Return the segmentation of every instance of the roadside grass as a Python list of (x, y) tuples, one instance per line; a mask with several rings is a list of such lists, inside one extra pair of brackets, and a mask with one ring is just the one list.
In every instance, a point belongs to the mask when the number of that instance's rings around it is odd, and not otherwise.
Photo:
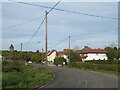
[(70, 66), (69, 64), (69, 67), (77, 68), (81, 70), (83, 69), (84, 70), (89, 70), (99, 72), (108, 74), (112, 74), (118, 76), (120, 75), (119, 64), (118, 63), (114, 64), (113, 63), (109, 64), (111, 63), (106, 63), (104, 64), (105, 61), (100, 62), (102, 61), (97, 61), (97, 64), (95, 60), (94, 62), (90, 61), (92, 62), (72, 62)]
[(82, 68), (74, 67), (66, 66), (62, 66), (65, 68), (70, 68), (79, 70), (86, 71), (92, 71), (101, 73), (108, 74), (116, 76), (120, 76), (120, 72), (116, 71), (105, 70), (101, 70), (89, 69)]
[(2, 89), (2, 60), (0, 60), (0, 90)]
[(90, 70), (93, 71), (98, 72), (106, 74), (112, 74), (110, 75), (120, 76), (120, 72), (111, 71), (103, 70)]
[(49, 71), (48, 75), (45, 75), (45, 70), (46, 69), (37, 67), (30, 65), (21, 65), (17, 67), (21, 67), (19, 69), (17, 68), (18, 69), (14, 68), (8, 70), (10, 71), (6, 70), (6, 68), (10, 67), (9, 68), (13, 67), (15, 65), (8, 65), (8, 67), (7, 67), (7, 63), (6, 66), (5, 66), (3, 66), (3, 68), (4, 70), (4, 67), (5, 67), (5, 69), (6, 71), (3, 70), (3, 71), (2, 76), (2, 86), (3, 90), (5, 88), (34, 88), (39, 87), (45, 84), (50, 80), (53, 78), (53, 73)]

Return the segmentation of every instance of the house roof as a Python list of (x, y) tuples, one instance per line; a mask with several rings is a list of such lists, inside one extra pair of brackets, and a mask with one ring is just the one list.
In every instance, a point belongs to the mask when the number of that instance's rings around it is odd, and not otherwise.
[(83, 48), (81, 53), (106, 53), (106, 50), (102, 49), (91, 49), (90, 47), (87, 47)]
[(60, 55), (68, 55), (69, 53), (69, 49), (65, 49), (62, 51), (57, 52), (58, 57)]
[(56, 52), (56, 50), (51, 50), (53, 51), (49, 51), (47, 54), (47, 56), (49, 56), (54, 52)]
[(106, 50), (102, 49), (86, 49), (82, 51), (85, 53), (106, 53)]

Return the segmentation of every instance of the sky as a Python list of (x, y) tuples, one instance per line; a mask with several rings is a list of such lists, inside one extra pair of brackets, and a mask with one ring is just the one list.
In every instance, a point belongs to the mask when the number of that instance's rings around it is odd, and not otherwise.
[[(86, 45), (92, 48), (103, 48), (110, 45), (117, 45), (118, 39), (118, 20), (116, 19), (112, 19), (97, 17), (85, 15), (66, 12), (61, 11), (53, 9), (48, 15), (48, 50), (50, 50), (54, 49), (59, 51), (69, 47), (69, 38), (67, 37), (71, 36), (70, 40), (71, 46), (72, 50), (73, 49), (77, 46), (81, 49)], [(2, 50), (9, 50), (9, 46), (13, 43), (15, 50), (20, 50), (20, 44), (23, 43), (23, 50), (32, 51), (40, 50), (45, 49), (45, 21), (42, 26), (39, 30), (38, 32), (32, 40), (30, 40), (43, 20), (45, 13), (45, 11), (49, 11), (51, 9), (47, 8), (37, 7), (35, 6), (22, 4), (8, 1), (9, 2), (2, 2), (2, 7), (0, 7), (0, 10), (2, 10), (2, 13), (0, 17), (0, 20), (2, 20), (2, 24), (0, 23), (2, 27), (1, 29), (2, 33), (0, 40), (2, 43)], [(55, 7), (57, 8), (82, 13), (94, 15), (107, 17), (118, 18), (118, 3), (116, 2), (65, 2), (61, 0), (61, 2)], [(50, 7), (52, 7), (58, 2), (34, 2), (30, 1), (32, 2), (27, 2), (30, 3), (37, 4)], [(35, 19), (34, 21), (32, 20)]]

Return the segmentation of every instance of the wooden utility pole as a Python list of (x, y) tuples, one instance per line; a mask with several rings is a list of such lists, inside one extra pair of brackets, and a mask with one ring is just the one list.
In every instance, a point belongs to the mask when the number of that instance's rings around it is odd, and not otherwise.
[(45, 29), (45, 53), (46, 51), (45, 55), (46, 61), (45, 66), (46, 64), (46, 69), (45, 72), (47, 76), (48, 73), (48, 67), (47, 63), (48, 65), (47, 61), (48, 63), (47, 58), (48, 46), (48, 36), (47, 23), (47, 14), (48, 14), (46, 10), (45, 13), (46, 23), (45, 27), (46, 31)]
[(44, 60), (43, 53), (44, 51), (42, 47), (42, 62)]
[(69, 37), (69, 65), (70, 63), (70, 35)]
[(21, 61), (22, 59), (22, 42), (21, 44)]

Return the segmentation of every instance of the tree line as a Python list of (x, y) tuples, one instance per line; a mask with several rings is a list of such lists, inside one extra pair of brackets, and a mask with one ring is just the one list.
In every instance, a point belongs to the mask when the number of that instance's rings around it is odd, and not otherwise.
[(23, 52), (15, 50), (13, 51), (4, 50), (3, 52), (2, 50), (2, 54), (3, 60), (19, 60), (30, 61), (37, 62), (37, 63), (41, 62), (42, 59), (43, 61), (45, 54), (41, 52), (40, 53), (38, 49), (36, 52), (28, 51), (21, 51)]
[[(44, 61), (45, 53), (39, 52), (39, 50), (35, 51), (37, 52), (27, 51), (21, 51), (23, 52), (15, 50), (11, 51), (12, 50), (8, 51), (10, 50), (3, 50), (2, 53), (3, 59), (8, 60), (20, 60), (31, 61), (39, 63), (39, 61), (40, 63), (43, 59)], [(112, 47), (105, 47), (104, 49), (106, 50), (106, 54), (108, 58), (108, 60), (112, 60), (119, 59), (120, 57), (120, 48)], [(71, 62), (82, 61), (79, 55), (79, 54), (78, 50), (72, 50), (71, 48), (70, 53), (70, 58)], [(69, 59), (69, 56), (68, 57)]]

